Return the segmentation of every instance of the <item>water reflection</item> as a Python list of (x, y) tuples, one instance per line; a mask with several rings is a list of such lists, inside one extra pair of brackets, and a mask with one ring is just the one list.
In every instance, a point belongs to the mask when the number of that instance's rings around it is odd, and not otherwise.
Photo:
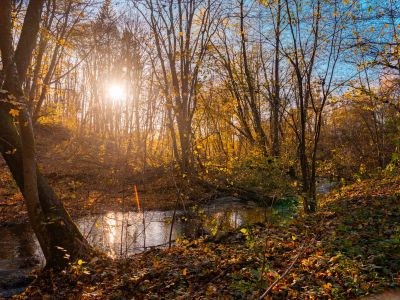
[[(144, 212), (109, 212), (104, 214), (85, 217), (80, 219), (76, 222), (84, 235), (90, 243), (102, 249), (113, 256), (120, 256), (139, 252), (146, 248), (167, 244), (170, 236), (173, 211), (148, 211)], [(172, 230), (171, 239), (184, 238), (191, 238), (217, 230), (230, 230), (251, 223), (263, 221), (265, 217), (265, 210), (254, 205), (237, 202), (231, 202), (220, 201), (210, 205), (188, 211), (177, 211)], [(17, 264), (22, 264), (28, 258), (36, 257), (43, 263), (43, 258), (37, 241), (29, 225), (23, 224), (4, 227), (0, 227), (0, 270), (15, 268)]]
[[(2, 227), (0, 227), (0, 271), (5, 269), (10, 270), (29, 265), (44, 262), (44, 258), (40, 249), (38, 241), (34, 237), (32, 229), (27, 225), (21, 224)], [(29, 259), (35, 257), (34, 261)]]
[[(174, 211), (125, 212), (109, 212), (104, 214), (85, 217), (78, 220), (76, 222), (83, 234), (91, 244), (106, 252), (113, 257), (120, 257), (140, 252), (147, 248), (156, 246), (161, 247), (167, 246), (171, 235), (172, 242), (178, 238), (194, 238), (200, 235), (214, 233), (223, 230), (230, 230), (251, 223), (263, 221), (265, 217), (265, 210), (252, 204), (246, 204), (230, 199), (223, 199), (210, 205), (192, 209), (188, 211), (176, 211), (175, 221), (171, 223)], [(37, 240), (28, 224), (0, 227), (0, 297), (14, 294), (20, 291), (29, 284), (28, 275), (34, 266), (43, 265), (44, 259)]]
[(0, 227), (0, 297), (8, 297), (16, 293), (20, 292), (29, 284), (30, 280), (28, 276), (34, 266), (43, 265), (44, 259), (40, 249), (39, 244), (34, 236), (32, 231), (28, 225), (11, 225), (13, 226)]
[(223, 204), (218, 205), (216, 204), (199, 209), (195, 209), (189, 212), (177, 211), (173, 225), (171, 230), (173, 211), (124, 212), (112, 212), (102, 215), (85, 217), (77, 221), (78, 225), (83, 233), (91, 243), (114, 257), (127, 255), (140, 252), (149, 247), (160, 246), (167, 246), (171, 235), (172, 242), (178, 238), (193, 238), (203, 234), (215, 233), (217, 231), (226, 230), (230, 230), (246, 224), (263, 221), (265, 217), (265, 211), (254, 206), (234, 205), (231, 204), (230, 208)]
[[(140, 252), (150, 247), (167, 245), (171, 236), (172, 242), (178, 238), (194, 238), (203, 234), (207, 234), (234, 229), (247, 224), (264, 221), (266, 214), (266, 210), (252, 205), (229, 201), (229, 203), (222, 201), (211, 205), (193, 209), (189, 211), (177, 211), (171, 233), (173, 211), (119, 212), (109, 212), (104, 214), (88, 216), (80, 219), (76, 222), (83, 234), (91, 244), (101, 249), (114, 257), (123, 256)], [(43, 263), (44, 259), (37, 240), (28, 224), (0, 227), (0, 271), (19, 268), (25, 265)]]
[[(148, 247), (160, 245), (168, 241), (169, 233), (169, 228), (167, 220), (172, 216), (172, 212), (153, 211), (144, 213), (132, 212), (123, 213), (121, 212), (110, 212), (104, 215), (92, 216), (86, 217), (81, 219), (77, 222), (82, 232), (87, 238), (90, 243), (105, 251), (114, 257), (119, 256), (123, 256), (139, 252)], [(179, 230), (179, 226), (176, 226), (171, 239), (176, 239), (176, 235)]]

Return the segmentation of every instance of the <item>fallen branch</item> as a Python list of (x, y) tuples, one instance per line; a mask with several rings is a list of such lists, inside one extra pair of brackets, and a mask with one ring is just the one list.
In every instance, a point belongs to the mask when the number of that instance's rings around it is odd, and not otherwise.
[(271, 290), (274, 287), (284, 278), (293, 267), (301, 255), (304, 251), (304, 243), (303, 243), (298, 254), (295, 257), (295, 258), (290, 265), (281, 276), (272, 283), (266, 290), (258, 299), (260, 300), (264, 299), (264, 298)]

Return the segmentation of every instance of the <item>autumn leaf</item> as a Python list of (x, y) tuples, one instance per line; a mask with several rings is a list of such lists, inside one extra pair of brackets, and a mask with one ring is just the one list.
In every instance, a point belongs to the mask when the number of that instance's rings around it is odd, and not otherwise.
[(332, 288), (332, 284), (330, 283), (325, 283), (327, 284), (323, 284), (323, 287), (326, 292), (329, 292)]
[(15, 109), (10, 109), (9, 114), (15, 118), (15, 117), (19, 116), (19, 110)]

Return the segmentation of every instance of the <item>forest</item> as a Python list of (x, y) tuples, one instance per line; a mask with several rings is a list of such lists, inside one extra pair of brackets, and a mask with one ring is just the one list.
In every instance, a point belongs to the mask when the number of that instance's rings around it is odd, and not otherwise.
[(0, 1), (0, 299), (386, 299), (400, 299), (400, 0), (11, 0)]

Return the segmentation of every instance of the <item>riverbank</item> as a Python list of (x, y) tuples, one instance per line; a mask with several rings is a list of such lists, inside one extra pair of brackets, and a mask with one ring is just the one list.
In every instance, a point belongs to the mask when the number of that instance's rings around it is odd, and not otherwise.
[[(74, 219), (111, 212), (125, 212), (135, 210), (140, 206), (141, 210), (149, 211), (154, 210), (162, 210), (184, 209), (195, 204), (200, 205), (217, 198), (233, 196), (246, 201), (256, 201), (270, 204), (270, 200), (276, 202), (275, 198), (265, 195), (260, 187), (252, 186), (248, 188), (240, 187), (240, 183), (236, 186), (223, 174), (213, 174), (204, 171), (205, 176), (194, 174), (182, 174), (177, 166), (153, 161), (149, 157), (145, 168), (138, 157), (127, 155), (124, 145), (119, 144), (115, 140), (100, 138), (93, 135), (83, 136), (60, 125), (39, 125), (36, 132), (38, 162), (42, 173)], [(23, 198), (4, 161), (0, 156), (0, 226), (28, 223), (28, 217)], [(295, 193), (291, 189), (285, 188), (289, 196)]]
[[(116, 141), (101, 139), (94, 136), (79, 136), (64, 127), (53, 124), (48, 126), (41, 125), (36, 130), (38, 162), (43, 174), (63, 202), (69, 213), (75, 218), (112, 211), (130, 211), (138, 207), (135, 190), (136, 186), (141, 208), (147, 210), (166, 210), (188, 206), (195, 202), (207, 201), (220, 195), (214, 190), (198, 184), (193, 184), (189, 178), (180, 176), (176, 170), (167, 166), (154, 166), (150, 164), (145, 168), (141, 167), (137, 161), (126, 161), (126, 155)], [(28, 218), (22, 195), (15, 183), (3, 159), (0, 157), (0, 225), (28, 223)]]
[(278, 224), (260, 223), (223, 235), (191, 241), (180, 241), (178, 246), (165, 250), (154, 249), (123, 259), (96, 258), (89, 262), (78, 261), (63, 273), (54, 274), (49, 271), (38, 272), (35, 282), (16, 299), (41, 299), (45, 297), (55, 298), (94, 299), (110, 298), (115, 299), (152, 299), (165, 298), (198, 299), (224, 297), (228, 299), (256, 299), (270, 287), (267, 295), (277, 299), (302, 299), (307, 298), (329, 299), (357, 298), (383, 292), (383, 290), (400, 287), (400, 177), (383, 180), (368, 180), (341, 189), (326, 196), (318, 213), (308, 216), (300, 216), (290, 221)]
[[(194, 185), (188, 180), (182, 180), (182, 178), (175, 178), (164, 169), (150, 170), (144, 180), (141, 179), (141, 174), (133, 173), (129, 177), (132, 181), (127, 180), (118, 184), (109, 183), (110, 178), (107, 174), (95, 177), (89, 169), (80, 174), (74, 169), (60, 168), (56, 175), (54, 172), (44, 172), (45, 176), (60, 198), (70, 215), (75, 219), (87, 216), (102, 214), (109, 212), (126, 212), (139, 209), (148, 211), (155, 210), (166, 210), (181, 209), (195, 204), (200, 204), (224, 195), (218, 191)], [(19, 224), (25, 224), (29, 222), (23, 197), (5, 165), (0, 163), (0, 226)], [(110, 168), (109, 172), (111, 177), (112, 170)], [(119, 177), (111, 181), (118, 181)]]

